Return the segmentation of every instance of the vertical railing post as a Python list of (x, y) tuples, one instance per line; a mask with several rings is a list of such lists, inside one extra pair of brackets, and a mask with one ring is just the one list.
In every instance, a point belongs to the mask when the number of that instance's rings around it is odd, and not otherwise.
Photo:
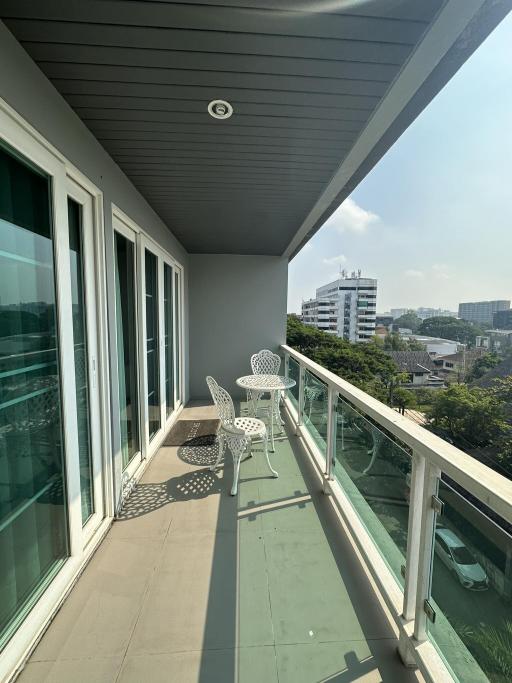
[(289, 376), (289, 362), (290, 358), (289, 353), (285, 352), (284, 357), (284, 367), (285, 377), (288, 378)]
[[(423, 556), (420, 542), (423, 505), (422, 504), (425, 481), (426, 458), (414, 452), (411, 459), (411, 469), (409, 487), (409, 501), (408, 524), (407, 546), (406, 561), (403, 573), (404, 577), (404, 590), (402, 615), (405, 622), (409, 622), (415, 618), (418, 590), (418, 577), (420, 560)], [(398, 651), (404, 665), (415, 668), (416, 664), (412, 651), (409, 637), (402, 631), (399, 638)]]
[(299, 364), (299, 390), (298, 413), (298, 417), (297, 426), (299, 427), (303, 425), (304, 403), (304, 396), (305, 374), (305, 369), (301, 362)]
[(421, 508), (421, 513), (419, 543), (417, 584), (416, 592), (415, 609), (414, 638), (421, 643), (428, 638), (427, 625), (427, 615), (425, 609), (425, 601), (429, 599), (430, 595), (433, 561), (434, 539), (436, 513), (434, 507), (434, 496), (437, 496), (441, 473), (440, 468), (430, 462), (426, 462), (420, 502)]
[(337, 394), (334, 388), (328, 385), (327, 419), (326, 452), (326, 457), (325, 474), (326, 480), (324, 483), (324, 493), (330, 493), (329, 482), (333, 479), (332, 470), (336, 442)]
[(407, 548), (405, 571), (405, 577), (403, 611), (403, 616), (406, 621), (413, 619), (415, 615), (419, 566), (421, 549), (420, 542), (422, 507), (421, 503), (425, 477), (426, 458), (414, 452), (411, 459), (412, 465), (409, 492), (409, 502)]

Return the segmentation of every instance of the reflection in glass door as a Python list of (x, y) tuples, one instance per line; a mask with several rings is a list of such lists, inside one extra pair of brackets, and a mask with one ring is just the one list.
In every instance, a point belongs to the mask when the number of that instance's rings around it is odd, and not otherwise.
[(159, 295), (158, 288), (158, 258), (148, 250), (145, 250), (145, 306), (146, 328), (146, 358), (147, 380), (147, 399), (149, 434), (150, 441), (159, 430), (161, 425), (159, 365), (159, 319), (158, 314), (159, 306), (158, 299)]
[(175, 318), (176, 322), (175, 327), (175, 347), (176, 351), (175, 374), (175, 388), (176, 402), (178, 405), (181, 401), (181, 302), (180, 279), (180, 273), (175, 270), (175, 286), (174, 290), (175, 298)]
[(31, 602), (69, 554), (64, 467), (64, 453), (56, 304), (51, 208), (51, 185), (48, 177), (14, 154), (0, 147), (0, 493), (0, 645), (27, 611)]
[(79, 452), (80, 485), (82, 522), (83, 526), (94, 512), (93, 468), (89, 408), (90, 404), (89, 387), (85, 288), (84, 283), (84, 246), (82, 216), (82, 208), (79, 203), (68, 197), (68, 220), (72, 307), (75, 379)]
[(138, 393), (137, 326), (135, 285), (135, 246), (133, 242), (119, 232), (115, 232), (115, 270), (117, 353), (121, 446), (123, 469), (125, 469), (140, 452)]
[(173, 270), (171, 266), (164, 262), (164, 340), (165, 362), (165, 388), (166, 410), (166, 417), (170, 416), (174, 409), (174, 345), (173, 302)]

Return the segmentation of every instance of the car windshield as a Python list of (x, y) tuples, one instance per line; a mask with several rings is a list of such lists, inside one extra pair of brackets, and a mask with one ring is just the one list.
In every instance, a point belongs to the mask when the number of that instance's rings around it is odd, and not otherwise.
[(473, 565), (477, 564), (476, 560), (465, 546), (460, 546), (456, 547), (451, 547), (451, 552), (454, 559), (458, 564), (463, 565)]

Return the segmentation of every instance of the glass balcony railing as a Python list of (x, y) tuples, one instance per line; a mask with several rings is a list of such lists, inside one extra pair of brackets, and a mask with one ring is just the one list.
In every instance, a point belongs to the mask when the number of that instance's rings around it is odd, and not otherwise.
[(286, 368), (297, 384), (287, 398), (288, 413), (323, 478), (325, 490), (344, 519), (397, 624), (400, 634), (399, 651), (405, 663), (417, 665), (427, 680), (453, 680), (462, 683), (509, 683), (512, 679), (512, 481), (328, 371), (291, 348), (284, 345)]
[(336, 410), (335, 435), (335, 446), (332, 473), (346, 493), (359, 517), (399, 583), (403, 586), (402, 567), (405, 563), (407, 540), (411, 475), (411, 456), (398, 441), (363, 415), (347, 402), (338, 397)]

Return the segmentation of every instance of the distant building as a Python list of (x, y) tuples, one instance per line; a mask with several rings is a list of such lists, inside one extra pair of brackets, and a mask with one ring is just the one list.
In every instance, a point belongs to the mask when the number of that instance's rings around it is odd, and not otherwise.
[(491, 301), (484, 301), (460, 303), (458, 309), (458, 318), (481, 325), (488, 325), (493, 324), (493, 318), (495, 313), (499, 311), (505, 311), (510, 309), (511, 300), (495, 300)]
[(488, 340), (487, 345), (488, 344), (487, 348), (492, 351), (499, 353), (504, 351), (512, 347), (512, 330), (490, 329), (486, 331), (486, 336), (480, 339)]
[(388, 354), (394, 361), (401, 372), (407, 373), (408, 379), (404, 386), (418, 387), (425, 386), (439, 386), (443, 382), (434, 374), (435, 366), (429, 354), (425, 351), (389, 351)]
[(390, 310), (391, 316), (392, 316), (394, 320), (408, 313), (411, 309), (405, 308), (391, 308)]
[(376, 321), (375, 321), (377, 326), (384, 326), (385, 328), (389, 328), (389, 326), (393, 324), (394, 319), (392, 315), (383, 314), (381, 315), (377, 315), (376, 317)]
[(477, 347), (468, 349), (464, 348), (456, 353), (442, 356), (435, 356), (433, 359), (437, 374), (443, 377), (447, 377), (456, 373), (463, 376), (470, 371), (477, 359), (489, 353), (485, 347)]
[(305, 323), (353, 342), (366, 342), (375, 335), (377, 280), (370, 278), (362, 278), (359, 271), (348, 276), (344, 271), (340, 278), (317, 289), (315, 298), (302, 303), (302, 319)]
[(512, 330), (512, 310), (510, 309), (508, 310), (500, 310), (494, 313), (493, 318), (493, 328), (499, 330)]
[(462, 349), (465, 345), (456, 341), (416, 334), (403, 334), (402, 337), (407, 340), (416, 340), (425, 346), (428, 353), (432, 358), (439, 355), (447, 355), (455, 353)]
[(457, 313), (446, 309), (436, 308), (420, 307), (415, 310), (416, 315), (423, 320), (435, 317), (457, 317)]
[(422, 320), (434, 317), (457, 317), (457, 313), (446, 309), (438, 308), (420, 307), (416, 309), (408, 308), (392, 308), (390, 311), (391, 316), (396, 319), (411, 312), (417, 315)]

